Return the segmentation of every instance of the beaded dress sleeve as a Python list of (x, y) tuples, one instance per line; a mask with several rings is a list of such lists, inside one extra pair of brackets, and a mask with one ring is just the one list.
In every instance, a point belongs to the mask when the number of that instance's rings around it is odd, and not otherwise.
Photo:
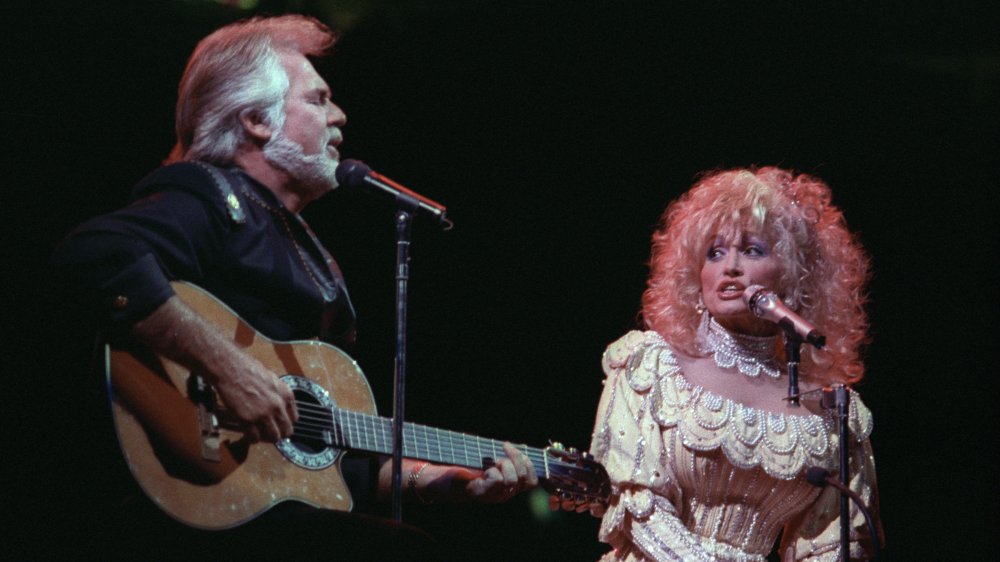
[[(652, 387), (659, 369), (676, 369), (676, 364), (667, 363), (648, 369), (634, 363), (642, 358), (636, 352), (649, 343), (644, 333), (633, 331), (609, 346), (603, 357), (603, 365), (607, 377), (599, 406), (591, 449), (596, 459), (606, 467), (614, 490), (610, 505), (604, 514), (599, 539), (612, 545), (621, 556), (607, 559), (668, 561), (711, 560), (710, 555), (702, 549), (697, 540), (684, 540), (689, 533), (677, 517), (673, 502), (679, 501), (673, 475), (661, 460), (665, 453), (659, 425), (653, 418)], [(668, 544), (661, 539), (671, 535), (673, 544)]]

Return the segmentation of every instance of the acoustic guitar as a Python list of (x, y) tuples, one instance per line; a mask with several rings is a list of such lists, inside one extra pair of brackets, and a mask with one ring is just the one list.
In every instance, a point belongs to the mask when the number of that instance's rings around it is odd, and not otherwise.
[[(357, 363), (335, 346), (316, 341), (278, 342), (264, 337), (208, 292), (187, 282), (174, 282), (173, 287), (180, 299), (216, 326), (235, 343), (282, 377), (293, 391), (299, 413), (293, 436), (275, 443), (251, 443), (237, 427), (227, 422), (224, 408), (202, 376), (170, 360), (137, 347), (106, 347), (107, 374), (116, 431), (128, 466), (145, 493), (167, 514), (190, 526), (206, 529), (225, 529), (245, 523), (282, 501), (295, 500), (321, 508), (349, 511), (353, 502), (338, 467), (345, 450), (392, 454), (392, 419), (378, 417), (370, 388)], [(605, 502), (610, 489), (605, 469), (586, 455), (555, 444), (546, 448), (517, 447), (529, 457), (543, 486), (548, 492), (583, 503)], [(501, 441), (405, 422), (403, 432), (403, 453), (405, 457), (484, 470), (505, 456)]]

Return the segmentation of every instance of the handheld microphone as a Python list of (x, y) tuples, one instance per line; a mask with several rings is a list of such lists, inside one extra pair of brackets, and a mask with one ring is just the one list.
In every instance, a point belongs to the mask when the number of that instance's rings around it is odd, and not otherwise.
[(797, 335), (801, 340), (809, 343), (821, 350), (825, 344), (825, 336), (809, 323), (799, 316), (782, 302), (775, 293), (760, 285), (751, 285), (745, 289), (742, 298), (752, 313), (758, 317), (771, 321), (783, 328), (788, 333)]
[(420, 210), (448, 229), (453, 225), (446, 217), (446, 207), (409, 189), (385, 176), (373, 171), (370, 167), (358, 160), (347, 159), (340, 162), (335, 171), (335, 177), (338, 183), (351, 189), (366, 189), (387, 194), (403, 205), (413, 210)]

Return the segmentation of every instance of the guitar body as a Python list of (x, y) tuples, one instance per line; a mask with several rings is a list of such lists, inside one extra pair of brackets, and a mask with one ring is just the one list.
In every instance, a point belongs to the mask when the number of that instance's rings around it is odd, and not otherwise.
[[(167, 359), (136, 349), (107, 347), (108, 378), (114, 419), (119, 441), (128, 466), (145, 493), (166, 513), (186, 524), (203, 529), (224, 529), (242, 524), (284, 500), (296, 500), (321, 508), (348, 511), (353, 502), (339, 469), (342, 451), (327, 448), (323, 462), (314, 462), (308, 454), (302, 454), (304, 462), (293, 462), (273, 443), (249, 443), (241, 432), (213, 422), (217, 418), (224, 418), (210, 388), (199, 387), (197, 374)], [(372, 393), (357, 364), (336, 347), (316, 341), (276, 342), (262, 336), (225, 305), (206, 292), (190, 284), (178, 282), (172, 286), (183, 301), (275, 373), (307, 378), (326, 390), (338, 408), (369, 414), (376, 413)]]

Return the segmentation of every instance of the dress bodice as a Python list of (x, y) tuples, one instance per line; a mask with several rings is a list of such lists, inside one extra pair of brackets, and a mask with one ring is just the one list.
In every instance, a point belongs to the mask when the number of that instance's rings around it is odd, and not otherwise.
[[(688, 382), (671, 347), (655, 332), (631, 332), (610, 346), (604, 356), (604, 367), (608, 377), (598, 413), (591, 451), (609, 472), (615, 493), (602, 524), (601, 537), (623, 553), (638, 546), (647, 556), (633, 552), (633, 560), (647, 559), (650, 552), (686, 552), (676, 559), (735, 560), (764, 560), (782, 529), (792, 523), (805, 520), (824, 492), (805, 481), (804, 471), (813, 465), (835, 471), (837, 463), (838, 437), (833, 415), (792, 415), (752, 408)], [(852, 395), (850, 425), (858, 458), (869, 457), (868, 438), (872, 428), (871, 414), (856, 395)]]

